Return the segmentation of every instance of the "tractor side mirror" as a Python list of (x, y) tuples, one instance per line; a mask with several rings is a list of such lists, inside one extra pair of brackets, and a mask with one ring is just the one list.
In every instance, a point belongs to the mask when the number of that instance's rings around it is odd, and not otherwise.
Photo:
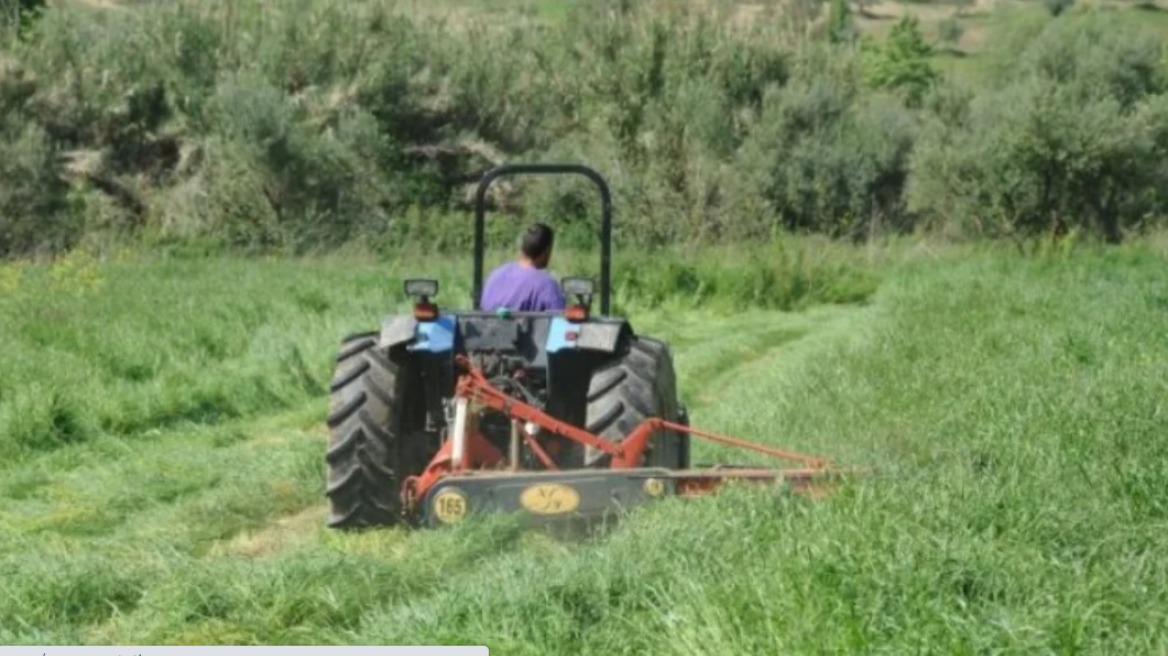
[(437, 280), (425, 279), (412, 279), (404, 282), (404, 290), (406, 295), (414, 299), (414, 317), (419, 321), (433, 321), (438, 315), (438, 306), (431, 302), (431, 298), (437, 296), (439, 291), (439, 284)]
[(589, 315), (595, 286), (593, 279), (580, 277), (565, 277), (562, 282), (563, 291), (566, 297), (576, 297), (576, 302), (567, 304), (566, 315), (569, 320), (575, 322), (582, 322), (587, 320)]

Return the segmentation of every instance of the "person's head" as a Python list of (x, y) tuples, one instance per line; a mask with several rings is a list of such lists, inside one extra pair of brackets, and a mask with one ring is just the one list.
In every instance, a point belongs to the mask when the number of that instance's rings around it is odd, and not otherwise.
[(546, 268), (550, 261), (554, 239), (554, 231), (544, 223), (535, 223), (527, 228), (521, 239), (521, 252), (524, 258), (537, 268), (542, 269)]

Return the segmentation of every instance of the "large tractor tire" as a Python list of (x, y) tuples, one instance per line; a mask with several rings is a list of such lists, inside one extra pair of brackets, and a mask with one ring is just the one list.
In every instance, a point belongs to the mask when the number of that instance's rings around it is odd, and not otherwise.
[(411, 385), (416, 376), (403, 349), (394, 349), (387, 353), (377, 347), (377, 333), (365, 333), (346, 338), (336, 359), (335, 375), (331, 385), (330, 411), (327, 421), (330, 437), (327, 453), (328, 477), (327, 493), (331, 508), (328, 526), (344, 530), (392, 526), (402, 521), (401, 485), (405, 477), (421, 473), (436, 448), (426, 434), (417, 429), (417, 410), (422, 404), (411, 398), (419, 386)]
[[(658, 417), (676, 423), (684, 423), (684, 409), (680, 407), (677, 397), (675, 372), (668, 347), (660, 341), (645, 336), (632, 339), (628, 349), (620, 356), (596, 369), (592, 376), (587, 398), (586, 428), (589, 432), (618, 444), (644, 420), (650, 417)], [(688, 466), (688, 434), (662, 430), (653, 436), (642, 466), (675, 468), (680, 469)], [(608, 467), (611, 457), (602, 451), (588, 447), (584, 454), (584, 467)]]

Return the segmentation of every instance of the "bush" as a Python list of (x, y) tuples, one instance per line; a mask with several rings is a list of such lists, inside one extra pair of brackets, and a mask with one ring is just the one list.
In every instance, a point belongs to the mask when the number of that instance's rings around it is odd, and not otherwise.
[(947, 116), (936, 115), (922, 134), (913, 164), (912, 207), (931, 216), (932, 222), (955, 222), (973, 234), (1026, 236), (1076, 227), (1118, 241), (1126, 229), (1136, 228), (1165, 209), (1165, 124), (1160, 121), (1166, 100), (1163, 73), (1154, 44), (1101, 23), (1050, 26), (1019, 59), (1017, 69), (1006, 85), (944, 109)]
[(1069, 88), (1073, 99), (1114, 98), (1125, 111), (1148, 96), (1168, 92), (1168, 72), (1162, 59), (1165, 43), (1156, 35), (1135, 30), (1115, 16), (1100, 12), (1091, 12), (1072, 22), (1052, 21), (1013, 63), (1012, 73), (1004, 77), (1006, 84), (1016, 84), (1031, 80), (1044, 80)]
[(31, 252), (40, 248), (59, 250), (69, 247), (75, 242), (83, 227), (68, 211), (67, 188), (57, 174), (56, 150), (50, 138), (39, 126), (26, 124), (23, 128), (16, 125), (3, 125), (0, 129), (0, 183), (0, 257)]
[(795, 84), (775, 95), (766, 107), (761, 128), (746, 152), (743, 168), (756, 170), (756, 193), (765, 200), (786, 229), (817, 232), (839, 237), (863, 237), (880, 228), (906, 228), (908, 220), (901, 207), (902, 188), (906, 181), (913, 137), (911, 119), (902, 108), (888, 101), (856, 101), (853, 91), (827, 81)]
[(888, 39), (879, 43), (865, 41), (866, 65), (866, 77), (869, 84), (876, 88), (897, 90), (903, 94), (907, 103), (913, 106), (919, 105), (924, 95), (936, 82), (939, 76), (928, 61), (933, 52), (920, 31), (918, 20), (912, 17), (904, 17), (894, 25)]

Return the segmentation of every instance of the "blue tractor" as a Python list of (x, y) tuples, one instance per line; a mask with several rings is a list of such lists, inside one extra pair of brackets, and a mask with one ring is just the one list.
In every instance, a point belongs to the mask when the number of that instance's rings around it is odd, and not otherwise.
[[(521, 164), (500, 166), (486, 173), (478, 183), (474, 212), (474, 281), (471, 310), (446, 311), (436, 305), (439, 287), (436, 280), (407, 280), (403, 291), (414, 300), (414, 313), (386, 317), (379, 330), (344, 338), (337, 356), (327, 423), (331, 438), (327, 447), (329, 526), (341, 530), (420, 524), (418, 507), (409, 500), (404, 483), (421, 474), (450, 437), (455, 411), (452, 401), (458, 376), (455, 357), (464, 356), (498, 388), (557, 419), (617, 443), (646, 418), (655, 417), (688, 427), (685, 409), (679, 400), (671, 351), (662, 341), (637, 333), (628, 319), (610, 316), (612, 216), (611, 197), (607, 181), (592, 168), (574, 164)], [(562, 280), (569, 307), (563, 312), (484, 312), (480, 305), (484, 271), (486, 192), (494, 180), (512, 174), (583, 175), (597, 186), (602, 204), (599, 312), (593, 313), (594, 280), (577, 277)], [(608, 467), (608, 454), (532, 427), (541, 450), (561, 470), (598, 470)], [(662, 429), (653, 436), (641, 466), (685, 470), (689, 465), (689, 433)], [(500, 450), (514, 449), (516, 426), (504, 418), (484, 417), (477, 429)], [(525, 454), (523, 469), (539, 469), (541, 460)]]

